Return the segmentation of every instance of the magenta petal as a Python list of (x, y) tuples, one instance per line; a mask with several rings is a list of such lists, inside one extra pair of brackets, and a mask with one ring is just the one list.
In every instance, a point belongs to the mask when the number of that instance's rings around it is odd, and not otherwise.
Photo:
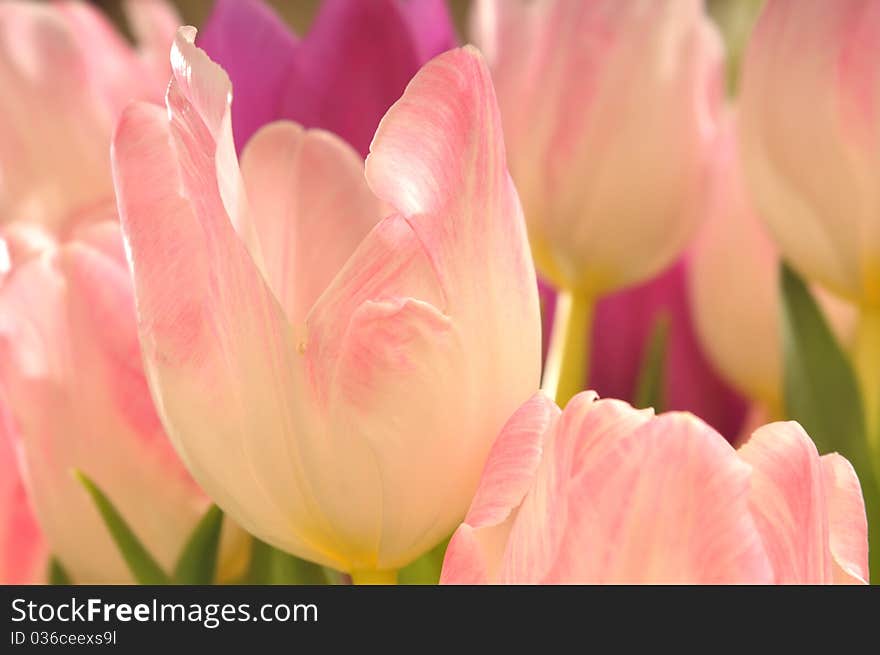
[(456, 45), (455, 34), (443, 0), (372, 0), (325, 0), (308, 34), (300, 43), (276, 14), (260, 0), (217, 0), (213, 13), (199, 36), (198, 44), (229, 73), (235, 98), (232, 115), (235, 143), (239, 152), (258, 127), (275, 120), (290, 119), (308, 127), (325, 129), (342, 137), (365, 157), (377, 126), (388, 107), (399, 98), (413, 75), (426, 61)]
[(683, 257), (670, 269), (646, 283), (608, 296), (598, 303), (592, 337), (592, 352), (589, 388), (597, 391), (601, 396), (631, 400), (635, 391), (647, 341), (658, 317), (665, 311), (671, 321), (667, 346), (664, 388), (665, 400), (664, 410), (687, 410), (703, 418), (729, 440), (734, 440), (740, 431), (747, 407), (745, 401), (716, 375), (699, 347), (690, 317), (686, 285), (687, 263)]
[[(370, 2), (355, 0), (325, 0), (317, 17), (295, 58), (282, 101), (281, 117), (297, 121), (308, 127), (323, 128), (343, 137), (364, 157), (369, 150), (369, 145), (378, 123), (391, 104), (399, 98), (409, 81), (425, 61), (453, 46), (454, 40), (448, 14), (437, 2), (420, 0), (405, 10), (399, 0), (377, 0)], [(432, 19), (428, 25), (420, 20), (424, 16)]]
[(282, 20), (265, 4), (259, 0), (216, 0), (212, 13), (198, 36), (197, 43), (211, 58), (225, 69), (233, 84), (232, 124), (236, 147), (239, 152), (258, 128), (281, 117), (280, 109), (288, 74), (297, 48), (297, 38)]

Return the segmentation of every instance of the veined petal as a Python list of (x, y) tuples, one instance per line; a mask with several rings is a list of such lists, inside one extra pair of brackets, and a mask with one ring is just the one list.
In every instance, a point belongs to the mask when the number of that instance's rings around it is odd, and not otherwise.
[(753, 467), (753, 471), (749, 503), (774, 571), (777, 584), (822, 584), (831, 582), (833, 561), (829, 547), (828, 509), (824, 487), (822, 465), (814, 444), (799, 425), (793, 422), (765, 425), (755, 431), (750, 439), (738, 451), (741, 458)]
[(558, 407), (543, 394), (539, 392), (517, 410), (504, 427), (490, 450), (480, 483), (464, 523), (458, 528), (446, 551), (441, 579), (443, 584), (475, 584), (495, 581), (512, 524), (520, 504), (532, 485), (542, 457), (544, 440), (560, 413)]
[[(180, 137), (160, 108), (136, 103), (123, 114), (114, 140), (113, 163), (121, 219), (133, 270), (144, 359), (159, 411), (176, 447), (203, 488), (241, 525), (263, 539), (313, 560), (339, 566), (339, 559), (323, 547), (334, 539), (324, 538), (327, 527), (313, 505), (299, 445), (302, 436), (310, 433), (305, 409), (294, 405), (303, 394), (302, 367), (295, 339), (279, 307), (233, 227), (220, 196), (211, 160), (192, 167), (192, 143)], [(222, 120), (223, 108), (211, 104), (206, 110)], [(206, 84), (199, 79), (194, 82), (203, 93)], [(210, 169), (210, 175), (198, 177), (196, 171)], [(191, 165), (187, 180), (183, 169)]]
[(261, 129), (248, 144), (242, 155), (242, 171), (265, 265), (267, 281), (293, 324), (304, 324), (306, 315), (364, 238), (381, 217), (381, 204), (366, 185), (363, 162), (354, 150), (340, 139), (327, 132), (304, 129), (294, 123), (278, 122)]
[(208, 203), (220, 201), (220, 206), (204, 208), (209, 212), (225, 212), (257, 264), (261, 264), (257, 235), (249, 219), (242, 179), (232, 136), (230, 107), (232, 100), (231, 82), (223, 69), (209, 59), (205, 53), (194, 45), (196, 30), (191, 27), (180, 27), (170, 52), (173, 77), (166, 96), (166, 102), (171, 120), (171, 130), (177, 145), (181, 182), (196, 203), (203, 186), (209, 191), (205, 199)]
[(531, 489), (520, 506), (500, 574), (502, 580), (517, 583), (540, 583), (553, 566), (563, 545), (566, 518), (569, 514), (569, 487), (571, 479), (604, 458), (607, 452), (614, 449), (636, 429), (653, 416), (652, 410), (635, 410), (625, 403), (615, 400), (598, 400), (595, 392), (583, 392), (572, 398), (553, 427), (552, 434), (545, 438), (543, 458)]
[(833, 453), (821, 457), (824, 487), (829, 515), (829, 528), (830, 548), (833, 559), (833, 579), (836, 584), (861, 584), (869, 582), (867, 522), (864, 500), (858, 478), (851, 464), (839, 454)]
[(749, 469), (720, 435), (692, 415), (671, 413), (645, 423), (600, 460), (567, 482), (568, 509), (565, 545), (542, 583), (767, 583), (772, 575), (759, 535), (748, 509)]

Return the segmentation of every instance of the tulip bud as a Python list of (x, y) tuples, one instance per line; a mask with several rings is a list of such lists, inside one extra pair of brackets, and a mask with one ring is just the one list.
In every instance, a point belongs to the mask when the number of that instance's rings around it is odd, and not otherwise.
[(785, 258), (806, 278), (862, 305), (880, 306), (880, 181), (876, 173), (880, 162), (880, 141), (877, 137), (878, 97), (877, 75), (880, 68), (880, 4), (872, 0), (850, 0), (834, 2), (819, 0), (768, 0), (754, 31), (743, 69), (741, 116), (742, 140), (746, 177), (758, 208)]
[[(714, 150), (714, 155), (706, 190), (703, 223), (689, 252), (691, 272), (688, 279), (695, 327), (704, 350), (722, 375), (743, 394), (762, 403), (772, 416), (778, 416), (782, 407), (782, 357), (781, 308), (779, 284), (780, 257), (764, 223), (758, 215), (743, 176), (737, 137), (737, 119), (731, 113), (725, 121)], [(845, 342), (851, 339), (856, 315), (849, 304), (814, 286), (813, 290), (835, 332)]]
[[(162, 429), (146, 384), (136, 333), (133, 295), (118, 226), (111, 222), (92, 225), (58, 249), (51, 249), (18, 265), (0, 288), (0, 382), (11, 417), (7, 424), (21, 451), (29, 494), (49, 547), (76, 583), (130, 583), (131, 575), (87, 493), (73, 478), (72, 471), (79, 468), (98, 483), (161, 566), (171, 571), (193, 528), (208, 506), (208, 500), (184, 469)], [(246, 541), (240, 530), (230, 529), (223, 544), (220, 572), (227, 577), (244, 564)]]
[(651, 278), (676, 258), (694, 229), (698, 215), (694, 201), (702, 182), (706, 148), (714, 135), (716, 110), (723, 93), (720, 41), (699, 0), (671, 0), (665, 3), (622, 0), (531, 2), (516, 0), (482, 0), (476, 5), (474, 37), (490, 64), (502, 114), (510, 168), (522, 201), (538, 271), (559, 287), (595, 296)]
[[(357, 153), (335, 136), (286, 123), (265, 127), (244, 150), (241, 181), (230, 130), (230, 83), (224, 72), (193, 44), (195, 29), (181, 28), (171, 53), (174, 75), (167, 97), (168, 112), (143, 104), (132, 105), (120, 121), (113, 147), (114, 174), (122, 221), (133, 266), (144, 358), (164, 424), (193, 474), (224, 510), (261, 539), (295, 554), (366, 579), (409, 562), (448, 534), (464, 513), (495, 435), (512, 411), (537, 388), (540, 364), (540, 322), (535, 279), (518, 200), (506, 170), (503, 141), (489, 73), (473, 48), (449, 51), (424, 67), (380, 123), (364, 170)], [(398, 213), (381, 218), (386, 203)]]
[(868, 578), (867, 522), (860, 484), (852, 467), (840, 454), (819, 456), (810, 438), (797, 423), (775, 423), (759, 428), (738, 452), (710, 427), (690, 414), (671, 413), (654, 416), (651, 410), (638, 411), (618, 400), (597, 400), (593, 391), (575, 395), (563, 412), (539, 392), (512, 416), (493, 446), (468, 515), (449, 542), (440, 582), (456, 584), (651, 583), (865, 583)]

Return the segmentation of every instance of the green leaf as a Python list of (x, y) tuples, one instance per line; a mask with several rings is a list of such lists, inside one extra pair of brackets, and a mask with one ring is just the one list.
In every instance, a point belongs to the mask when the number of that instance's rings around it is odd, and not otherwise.
[(174, 571), (174, 580), (179, 584), (202, 585), (212, 584), (214, 580), (223, 520), (223, 513), (217, 505), (212, 505), (205, 513), (192, 532), (179, 558)]
[(90, 495), (118, 549), (128, 566), (136, 581), (141, 584), (170, 584), (170, 580), (136, 536), (112, 503), (94, 482), (81, 471), (73, 470), (74, 476)]
[(327, 585), (329, 580), (324, 568), (319, 565), (303, 560), (273, 547), (253, 537), (249, 569), (245, 580), (250, 584), (277, 585)]
[(434, 585), (438, 584), (445, 554), (450, 538), (449, 537), (407, 566), (401, 569), (398, 574), (398, 584), (405, 585)]
[(50, 558), (48, 578), (50, 585), (71, 585), (72, 581), (60, 561), (55, 557)]
[(783, 264), (781, 274), (782, 306), (782, 338), (784, 365), (783, 381), (786, 413), (802, 425), (816, 444), (820, 452), (840, 451), (855, 465), (857, 461), (867, 461), (867, 446), (864, 416), (859, 387), (852, 365), (835, 338), (815, 300), (802, 280), (787, 265)]
[[(868, 517), (869, 543), (880, 544), (880, 484), (868, 442), (860, 389), (852, 364), (836, 340), (817, 304), (804, 283), (793, 270), (783, 264), (781, 275), (782, 304), (783, 308), (782, 333), (784, 365), (784, 394), (787, 417), (799, 422), (814, 441), (820, 453), (838, 452), (848, 459), (859, 476)], [(880, 548), (872, 547), (870, 551), (870, 569), (880, 571)]]
[(652, 329), (645, 352), (638, 378), (634, 399), (634, 406), (640, 408), (653, 407), (657, 413), (662, 412), (665, 406), (664, 389), (664, 383), (667, 345), (670, 326), (670, 318), (667, 311), (659, 314)]

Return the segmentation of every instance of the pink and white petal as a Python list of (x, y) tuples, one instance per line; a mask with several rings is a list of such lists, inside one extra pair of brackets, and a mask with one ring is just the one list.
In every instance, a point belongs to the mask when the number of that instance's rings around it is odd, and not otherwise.
[(479, 485), (465, 520), (470, 526), (477, 528), (501, 523), (516, 510), (532, 486), (542, 458), (544, 439), (561, 413), (558, 407), (543, 392), (538, 392), (518, 409), (507, 422), (493, 444), (486, 462)]
[(46, 578), (48, 559), (45, 541), (30, 504), (18, 464), (12, 417), (0, 392), (0, 584), (34, 584), (44, 582)]
[[(342, 564), (337, 555), (315, 545), (335, 542), (323, 536), (329, 529), (315, 506), (303, 460), (303, 441), (312, 433), (309, 408), (294, 405), (304, 395), (303, 366), (292, 331), (231, 222), (220, 197), (211, 161), (193, 168), (191, 159), (201, 154), (188, 143), (180, 143), (180, 126), (170, 127), (164, 111), (154, 106), (136, 103), (125, 110), (113, 143), (113, 164), (121, 221), (132, 264), (145, 366), (159, 410), (173, 443), (200, 485), (241, 525), (264, 540), (308, 558), (333, 566)], [(194, 175), (199, 168), (213, 171), (207, 176)]]
[(243, 150), (241, 166), (250, 207), (260, 244), (267, 281), (293, 324), (303, 324), (309, 311), (361, 242), (381, 217), (382, 206), (366, 185), (363, 161), (352, 148), (336, 136), (324, 131), (308, 130), (290, 122), (277, 122), (260, 129)]
[(481, 545), (476, 537), (475, 531), (470, 525), (463, 523), (457, 528), (450, 541), (445, 554), (439, 583), (443, 585), (471, 585), (488, 584), (490, 580), (487, 563)]
[[(357, 566), (401, 566), (405, 561), (377, 564), (381, 542), (412, 537), (412, 528), (397, 536), (401, 519), (429, 524), (422, 538), (437, 541), (451, 531), (460, 516), (442, 521), (445, 534), (429, 530), (432, 514), (409, 509), (422, 496), (405, 492), (401, 481), (420, 475), (438, 477), (435, 493), (452, 485), (439, 463), (461, 454), (454, 441), (436, 431), (446, 425), (450, 410), (467, 382), (456, 378), (455, 370), (463, 362), (459, 331), (441, 311), (446, 303), (430, 261), (406, 219), (396, 214), (380, 222), (366, 237), (307, 317), (307, 337), (303, 345), (312, 401), (326, 419), (328, 435), (322, 444), (312, 444), (312, 458), (321, 474), (312, 481), (322, 491), (322, 506), (337, 526), (348, 531), (348, 542), (359, 545)], [(413, 557), (433, 544), (396, 544), (396, 551)], [(461, 430), (467, 430), (468, 415), (456, 417)], [(361, 512), (352, 512), (351, 503), (354, 498), (366, 508)], [(364, 516), (365, 524), (351, 524), (352, 514)], [(353, 485), (357, 492), (340, 494), (337, 489)], [(428, 509), (450, 506), (439, 501)], [(433, 460), (433, 468), (417, 464)], [(423, 478), (419, 488), (431, 488)]]
[(0, 89), (0, 112), (4, 118), (0, 138), (0, 217), (0, 223), (11, 218), (39, 222), (53, 229), (60, 229), (75, 209), (112, 196), (106, 146), (111, 130), (111, 117), (93, 88), (88, 54), (74, 30), (54, 7), (39, 3), (3, 2), (0, 6)]
[(822, 465), (816, 447), (800, 425), (794, 422), (777, 422), (759, 428), (738, 451), (741, 459), (753, 467), (749, 505), (774, 570), (776, 582), (782, 584), (823, 584), (832, 582), (833, 562), (829, 546), (828, 510), (824, 488)]
[(571, 399), (552, 429), (551, 435), (545, 438), (543, 457), (532, 488), (520, 506), (504, 557), (501, 579), (516, 583), (533, 583), (541, 581), (551, 568), (563, 543), (568, 512), (568, 487), (572, 478), (593, 464), (606, 453), (652, 417), (652, 410), (635, 410), (627, 404), (616, 400), (598, 400), (594, 391), (579, 393)]
[(541, 583), (680, 583), (693, 584), (766, 583), (772, 581), (772, 573), (758, 533), (748, 509), (749, 467), (743, 464), (723, 437), (690, 414), (668, 413), (648, 422), (620, 442), (615, 449), (567, 483), (568, 505), (564, 543), (551, 569)]
[(507, 422), (490, 450), (480, 483), (464, 523), (457, 530), (447, 549), (440, 582), (451, 584), (474, 584), (495, 581), (500, 567), (508, 536), (519, 506), (531, 487), (542, 457), (544, 439), (561, 413), (558, 407), (540, 391), (522, 405)]
[(869, 580), (869, 570), (867, 524), (865, 505), (858, 477), (850, 462), (836, 452), (821, 457), (825, 493), (829, 516), (829, 528), (830, 548), (833, 559), (833, 579), (836, 584), (866, 584)]
[(258, 238), (247, 209), (244, 188), (232, 134), (230, 108), (232, 100), (232, 88), (228, 75), (200, 49), (194, 45), (196, 30), (192, 27), (180, 27), (174, 40), (171, 51), (172, 80), (166, 95), (166, 102), (171, 120), (171, 127), (181, 159), (181, 180), (195, 199), (201, 186), (208, 185), (212, 202), (218, 199), (223, 206), (211, 211), (223, 210), (260, 268), (261, 264)]
[[(487, 265), (485, 253), (493, 246), (508, 254), (502, 267), (523, 278), (531, 263), (525, 244), (525, 232), (518, 201), (507, 171), (502, 130), (490, 76), (482, 57), (475, 48), (468, 46), (444, 53), (428, 63), (410, 83), (401, 99), (390, 108), (376, 132), (366, 164), (367, 180), (375, 193), (412, 221), (413, 227), (438, 265), (444, 286), (468, 286), (456, 277), (479, 264)], [(527, 281), (515, 279), (509, 285)]]

